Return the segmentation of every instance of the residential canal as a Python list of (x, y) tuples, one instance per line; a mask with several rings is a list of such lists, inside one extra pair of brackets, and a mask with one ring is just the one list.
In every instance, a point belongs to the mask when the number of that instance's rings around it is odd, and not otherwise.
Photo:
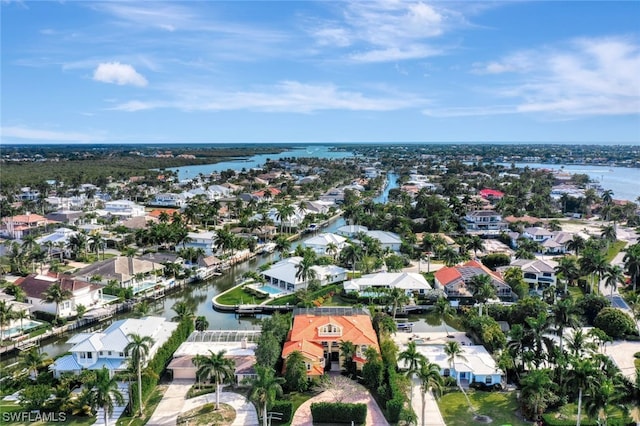
[[(235, 285), (240, 280), (245, 272), (257, 270), (263, 264), (277, 260), (279, 256), (277, 252), (269, 255), (262, 255), (232, 267), (221, 276), (200, 283), (192, 284), (152, 304), (151, 315), (156, 315), (171, 319), (175, 314), (171, 308), (176, 302), (184, 300), (192, 302), (196, 306), (195, 315), (207, 318), (210, 330), (256, 330), (260, 328), (259, 323), (261, 315), (254, 318), (248, 317), (238, 317), (233, 314), (217, 312), (212, 308), (212, 301), (213, 297)], [(56, 357), (68, 351), (72, 345), (65, 343), (76, 332), (70, 332), (48, 341), (40, 349), (50, 357)], [(397, 187), (397, 175), (390, 172), (387, 176), (387, 185), (380, 195), (373, 200), (376, 202), (386, 202), (390, 190)], [(334, 232), (346, 223), (342, 217), (324, 227), (320, 232)], [(314, 235), (307, 234), (301, 239), (292, 244), (292, 249)], [(128, 315), (119, 315), (108, 321), (124, 318)], [(6, 357), (3, 361), (12, 362), (16, 357)], [(105, 324), (99, 324), (96, 329), (104, 328)], [(419, 325), (416, 331), (423, 329)], [(250, 299), (246, 303), (253, 303)]]

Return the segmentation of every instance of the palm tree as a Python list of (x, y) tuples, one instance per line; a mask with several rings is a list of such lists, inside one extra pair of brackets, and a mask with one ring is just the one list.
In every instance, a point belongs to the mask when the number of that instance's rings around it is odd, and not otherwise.
[(459, 263), (461, 259), (460, 255), (457, 251), (450, 247), (446, 247), (446, 248), (440, 251), (438, 255), (443, 261), (447, 267), (451, 267)]
[(608, 247), (611, 242), (615, 242), (617, 239), (617, 234), (615, 226), (611, 225), (607, 225), (602, 228), (601, 235), (600, 235), (602, 239), (606, 241), (607, 247)]
[(584, 252), (582, 257), (579, 260), (579, 264), (582, 271), (587, 274), (591, 274), (593, 277), (590, 292), (593, 292), (593, 288), (596, 279), (600, 281), (609, 264), (602, 252), (596, 249), (589, 249)]
[(426, 361), (417, 372), (417, 377), (421, 384), (422, 404), (422, 426), (425, 426), (426, 416), (425, 417), (426, 398), (426, 394), (431, 391), (436, 399), (441, 394), (444, 386), (444, 381), (440, 373), (440, 368), (437, 364)]
[(216, 410), (219, 410), (219, 399), (221, 390), (220, 385), (231, 382), (234, 376), (235, 370), (235, 364), (233, 360), (229, 358), (225, 358), (225, 350), (221, 350), (217, 354), (210, 350), (209, 351), (209, 356), (198, 355), (193, 359), (193, 363), (199, 368), (196, 373), (199, 378), (204, 378), (215, 382), (216, 386)]
[(531, 343), (531, 348), (533, 349), (535, 356), (533, 360), (537, 368), (544, 361), (544, 349), (552, 346), (551, 339), (547, 336), (552, 330), (551, 325), (552, 321), (544, 311), (539, 313), (536, 317), (529, 317), (525, 318), (526, 327), (525, 328), (525, 334)]
[(604, 380), (600, 381), (593, 391), (585, 401), (585, 410), (589, 415), (591, 417), (596, 417), (598, 424), (607, 425), (608, 409), (613, 405), (622, 405), (617, 403), (623, 398), (624, 394), (621, 390), (619, 384), (610, 378), (604, 378)]
[(344, 341), (340, 340), (340, 353), (343, 359), (343, 366), (349, 375), (354, 373), (353, 358), (356, 352), (356, 346), (350, 341)]
[(341, 259), (345, 264), (350, 265), (352, 269), (352, 273), (355, 274), (355, 267), (357, 263), (362, 257), (362, 251), (361, 247), (353, 244), (350, 244), (343, 248), (340, 254)]
[(15, 316), (15, 311), (13, 311), (12, 306), (5, 300), (0, 300), (0, 342), (4, 341), (3, 340), (3, 330)]
[(337, 255), (339, 251), (338, 247), (334, 242), (327, 244), (326, 248), (326, 252), (331, 255), (332, 259), (335, 261)]
[(276, 377), (274, 371), (275, 370), (257, 365), (255, 367), (256, 377), (249, 380), (250, 386), (250, 399), (257, 403), (259, 409), (262, 413), (262, 426), (268, 426), (267, 408), (275, 401), (276, 396), (282, 394), (282, 389), (281, 384), (284, 383), (284, 378)]
[(497, 293), (495, 288), (492, 283), (491, 277), (486, 274), (480, 274), (472, 277), (469, 283), (473, 293), (473, 297), (475, 298), (478, 303), (479, 307), (479, 316), (482, 317), (482, 309), (485, 303), (490, 299), (495, 298)]
[(574, 252), (576, 256), (578, 256), (580, 251), (584, 249), (586, 245), (586, 243), (585, 239), (581, 237), (582, 236), (576, 234), (572, 238), (572, 239), (567, 242), (567, 249)]
[(33, 348), (27, 352), (20, 354), (19, 365), (22, 368), (26, 369), (30, 375), (35, 380), (38, 376), (38, 369), (43, 366), (43, 365), (48, 358), (48, 354), (39, 352), (38, 348)]
[(181, 322), (185, 320), (192, 320), (194, 316), (194, 311), (188, 302), (184, 301), (178, 301), (172, 306), (172, 310), (177, 313), (172, 319), (172, 321)]
[(605, 287), (611, 287), (611, 296), (613, 296), (613, 292), (617, 287), (618, 284), (624, 284), (625, 279), (623, 270), (620, 266), (616, 265), (608, 265), (608, 266), (604, 274), (604, 283)]
[(125, 401), (122, 394), (118, 388), (118, 383), (115, 377), (110, 377), (109, 371), (104, 367), (100, 370), (96, 370), (95, 375), (95, 379), (88, 384), (89, 391), (87, 397), (89, 405), (92, 409), (96, 411), (101, 408), (104, 410), (103, 417), (105, 426), (108, 426), (108, 420), (114, 409), (114, 402), (118, 405), (123, 405)]
[(447, 325), (447, 320), (452, 318), (456, 311), (451, 305), (445, 297), (439, 297), (434, 305), (434, 313), (444, 326), (447, 337), (451, 336), (450, 335)]
[(569, 372), (569, 385), (574, 389), (578, 389), (578, 406), (576, 426), (580, 426), (581, 420), (582, 401), (584, 392), (592, 389), (597, 386), (598, 381), (597, 376), (597, 371), (591, 359), (574, 358), (572, 362), (572, 368)]
[(61, 282), (56, 282), (48, 287), (43, 294), (44, 297), (41, 303), (56, 303), (56, 312), (55, 319), (57, 322), (59, 315), (59, 307), (60, 303), (70, 299), (74, 295), (70, 290), (62, 288)]
[(14, 319), (20, 320), (20, 332), (22, 333), (24, 329), (23, 326), (23, 320), (25, 319), (29, 319), (30, 317), (29, 311), (24, 309), (19, 309), (21, 310), (16, 311), (14, 315)]
[[(468, 361), (464, 356), (464, 351), (461, 346), (459, 342), (455, 341), (448, 341), (444, 347), (444, 351), (447, 356), (447, 360), (449, 364), (450, 370), (455, 371), (455, 364), (456, 360)], [(460, 385), (458, 378), (458, 374), (456, 370), (456, 384)]]
[(195, 329), (198, 331), (202, 331), (206, 330), (209, 326), (209, 322), (207, 321), (206, 317), (202, 316), (198, 316), (195, 320)]
[[(418, 352), (415, 341), (412, 341), (408, 343), (407, 349), (399, 353), (398, 361), (404, 361), (405, 365), (407, 368), (406, 374), (410, 379), (413, 383), (413, 378), (417, 372), (421, 369), (424, 364), (428, 362), (425, 356), (419, 352)], [(413, 384), (411, 387), (410, 399), (412, 404), (413, 392)]]
[(280, 259), (281, 259), (285, 256), (283, 255), (289, 251), (291, 247), (291, 243), (287, 237), (283, 235), (279, 235), (276, 239), (275, 241), (276, 247), (275, 245), (275, 249), (279, 254), (280, 252)]
[(623, 258), (624, 265), (625, 269), (630, 276), (631, 280), (633, 284), (633, 288), (634, 294), (636, 291), (636, 285), (640, 277), (640, 243), (637, 243), (630, 246), (625, 249), (625, 254)]
[(477, 251), (483, 251), (484, 249), (483, 241), (480, 236), (474, 235), (469, 240), (466, 246), (467, 250), (473, 250), (474, 254), (474, 258), (477, 258)]
[(577, 308), (572, 298), (566, 298), (559, 301), (554, 305), (552, 307), (552, 322), (556, 327), (556, 331), (559, 337), (559, 343), (560, 351), (563, 352), (563, 344), (564, 330), (568, 327), (577, 327), (579, 324)]
[(398, 309), (401, 309), (405, 304), (409, 302), (409, 298), (406, 293), (403, 289), (394, 287), (389, 291), (388, 295), (388, 299), (390, 303), (392, 310), (392, 318), (395, 320)]
[(314, 259), (310, 256), (305, 255), (298, 265), (296, 267), (296, 273), (295, 278), (300, 279), (306, 287), (310, 281), (317, 278), (317, 272), (313, 269), (314, 263)]
[(572, 285), (575, 280), (579, 278), (580, 274), (578, 267), (576, 258), (572, 256), (563, 256), (559, 261), (557, 266), (554, 269), (555, 273), (562, 276), (565, 282), (564, 291), (565, 295), (567, 292), (567, 286)]
[(138, 384), (138, 392), (139, 416), (142, 417), (143, 413), (142, 386), (142, 365), (149, 353), (155, 341), (149, 336), (141, 336), (138, 334), (132, 333), (127, 335), (129, 342), (125, 348), (125, 353), (129, 354), (130, 362), (136, 365)]
[(586, 333), (580, 328), (575, 328), (573, 334), (567, 338), (567, 347), (570, 354), (574, 357), (581, 357), (585, 356), (589, 352), (593, 352), (597, 349), (597, 345), (589, 339), (590, 335)]
[(522, 379), (521, 384), (522, 388), (521, 393), (521, 400), (528, 410), (522, 410), (531, 413), (534, 420), (538, 420), (540, 416), (545, 410), (549, 402), (554, 396), (554, 390), (556, 386), (546, 368), (541, 370), (532, 370)]

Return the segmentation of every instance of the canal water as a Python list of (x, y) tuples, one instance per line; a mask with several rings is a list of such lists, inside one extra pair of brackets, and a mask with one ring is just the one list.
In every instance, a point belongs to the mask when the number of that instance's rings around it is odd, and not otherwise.
[[(240, 281), (244, 273), (248, 271), (255, 271), (262, 265), (268, 262), (276, 261), (279, 257), (278, 252), (266, 255), (261, 255), (246, 262), (233, 266), (222, 275), (200, 283), (191, 284), (183, 289), (168, 295), (163, 299), (152, 304), (150, 314), (160, 316), (170, 319), (176, 314), (171, 308), (177, 301), (188, 301), (195, 306), (195, 315), (205, 317), (209, 323), (209, 330), (259, 330), (260, 315), (255, 318), (243, 317), (238, 317), (234, 314), (222, 313), (214, 310), (212, 306), (213, 297), (230, 288)], [(47, 353), (49, 357), (55, 357), (68, 351), (72, 345), (66, 343), (72, 334), (65, 334), (42, 345), (42, 351)], [(373, 200), (377, 202), (386, 202), (390, 190), (397, 187), (397, 175), (393, 173), (388, 173), (386, 186), (382, 193)], [(334, 232), (340, 227), (345, 225), (345, 219), (340, 218), (329, 224), (321, 232)], [(314, 235), (309, 234), (292, 244), (293, 248)], [(415, 330), (422, 331), (426, 324), (422, 321)], [(253, 303), (250, 299), (246, 303)], [(438, 326), (434, 329), (439, 330)]]

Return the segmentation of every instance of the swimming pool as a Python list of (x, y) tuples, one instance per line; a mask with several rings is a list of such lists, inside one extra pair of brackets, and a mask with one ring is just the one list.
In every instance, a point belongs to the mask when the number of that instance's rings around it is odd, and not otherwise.
[(29, 319), (25, 319), (22, 323), (22, 327), (19, 323), (16, 326), (5, 329), (2, 330), (2, 334), (3, 338), (6, 338), (15, 336), (26, 333), (30, 330), (39, 326), (43, 324), (42, 322)]
[(268, 284), (264, 284), (266, 285), (251, 285), (250, 288), (266, 293), (273, 297), (274, 296), (281, 295), (279, 294), (285, 293), (285, 290), (279, 288)]

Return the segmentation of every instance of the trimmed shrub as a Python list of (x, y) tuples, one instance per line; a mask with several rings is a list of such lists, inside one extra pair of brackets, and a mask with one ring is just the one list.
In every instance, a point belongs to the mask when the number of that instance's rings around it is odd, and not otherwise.
[(286, 424), (291, 420), (293, 408), (293, 403), (290, 401), (284, 401), (275, 401), (274, 405), (268, 410), (272, 412), (281, 413), (282, 415), (280, 420), (273, 420), (272, 423), (275, 424)]
[(614, 339), (619, 339), (626, 335), (630, 335), (637, 334), (635, 325), (633, 319), (626, 313), (616, 308), (610, 307), (604, 307), (597, 315), (594, 320), (594, 326), (602, 330)]
[(320, 402), (311, 404), (311, 411), (314, 424), (315, 423), (340, 423), (351, 424), (352, 422), (359, 425), (366, 423), (367, 405), (360, 403), (356, 404), (348, 403), (338, 403)]

